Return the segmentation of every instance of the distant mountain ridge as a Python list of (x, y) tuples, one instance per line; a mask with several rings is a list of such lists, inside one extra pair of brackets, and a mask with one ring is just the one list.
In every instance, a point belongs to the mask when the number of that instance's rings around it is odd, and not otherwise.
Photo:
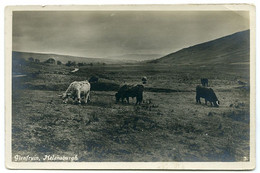
[(129, 61), (123, 60), (125, 61), (111, 59), (101, 58), (91, 58), (74, 56), (66, 55), (52, 54), (51, 52), (50, 54), (46, 53), (39, 53), (25, 52), (13, 51), (12, 54), (13, 58), (18, 57), (23, 59), (28, 60), (28, 58), (32, 57), (32, 58), (40, 60), (42, 63), (50, 58), (56, 59), (54, 60), (59, 61), (60, 61), (65, 64), (66, 63), (69, 61), (74, 61), (78, 63), (80, 62), (85, 63), (100, 63), (115, 64), (125, 62), (134, 62), (130, 60)]
[(141, 54), (135, 53), (137, 54), (125, 54), (121, 55), (111, 56), (106, 57), (107, 59), (122, 60), (126, 60), (141, 61), (152, 60), (157, 59), (163, 56), (162, 54)]
[(210, 64), (233, 63), (248, 63), (250, 58), (249, 59), (250, 47), (250, 30), (245, 30), (247, 31), (242, 31), (210, 41), (185, 48), (173, 53), (167, 55), (161, 58), (154, 60), (148, 62), (152, 63), (160, 63), (183, 64)]

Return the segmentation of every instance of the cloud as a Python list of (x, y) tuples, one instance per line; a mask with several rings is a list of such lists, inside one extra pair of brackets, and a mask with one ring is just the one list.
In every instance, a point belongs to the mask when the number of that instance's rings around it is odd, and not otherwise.
[(102, 11), (76, 12), (78, 11), (70, 12), (53, 12), (21, 11), (19, 12), (14, 12), (13, 19), (13, 50), (36, 52), (48, 52), (89, 57), (104, 57), (123, 54), (136, 53), (145, 53), (166, 54), (182, 48), (210, 40), (249, 28), (248, 12), (229, 12), (218, 11), (212, 12), (208, 11), (204, 12), (178, 12), (162, 11), (152, 12), (148, 11), (144, 12), (140, 11)]

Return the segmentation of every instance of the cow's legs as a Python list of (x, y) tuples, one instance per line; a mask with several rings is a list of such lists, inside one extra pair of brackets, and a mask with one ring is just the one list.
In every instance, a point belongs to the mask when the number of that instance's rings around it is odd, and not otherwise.
[(136, 106), (139, 102), (139, 106), (140, 105), (143, 99), (143, 96), (141, 95), (139, 96), (137, 96), (136, 99)]
[(136, 104), (135, 105), (139, 104), (140, 106), (141, 102), (138, 98), (136, 101)]
[(77, 101), (79, 105), (81, 102), (81, 98), (80, 93), (81, 95), (80, 90), (77, 90)]
[(200, 97), (196, 96), (196, 103), (200, 103), (201, 105)]
[(89, 102), (90, 100), (90, 93), (88, 92), (85, 96), (85, 103)]
[(143, 95), (140, 96), (139, 104), (141, 104), (143, 100)]
[(88, 92), (88, 102), (90, 102), (90, 92)]
[(87, 94), (84, 93), (82, 97), (81, 96), (82, 103), (85, 103), (83, 104), (87, 103), (86, 97), (87, 99)]

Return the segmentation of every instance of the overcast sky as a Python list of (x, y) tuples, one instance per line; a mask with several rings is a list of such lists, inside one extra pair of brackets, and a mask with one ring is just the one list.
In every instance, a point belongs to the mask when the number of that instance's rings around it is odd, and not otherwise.
[(95, 57), (99, 58), (118, 55), (129, 54), (160, 54), (165, 55), (176, 51), (183, 48), (214, 39), (240, 31), (249, 29), (249, 20), (248, 12), (226, 12), (222, 11), (216, 12), (125, 12), (114, 11), (116, 12), (107, 11), (77, 12), (13, 12), (13, 50), (18, 51), (47, 53), (51, 53), (89, 57)]

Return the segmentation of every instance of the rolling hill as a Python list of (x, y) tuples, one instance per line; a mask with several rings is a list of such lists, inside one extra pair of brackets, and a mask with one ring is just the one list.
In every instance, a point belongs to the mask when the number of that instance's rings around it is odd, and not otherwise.
[(249, 30), (239, 32), (217, 39), (185, 48), (173, 53), (167, 55), (161, 58), (154, 60), (148, 62), (153, 63), (160, 63), (181, 64), (185, 65), (194, 64), (202, 65), (211, 64), (224, 64), (229, 63), (227, 64), (236, 63), (249, 63), (250, 42), (249, 38), (250, 34)]
[(124, 55), (119, 55), (106, 57), (106, 59), (121, 60), (126, 60), (141, 61), (153, 60), (163, 56), (165, 55), (159, 54), (122, 54)]
[(69, 61), (74, 61), (78, 63), (80, 62), (85, 63), (101, 63), (112, 64), (116, 64), (126, 62), (134, 62), (136, 61), (126, 60), (115, 59), (101, 58), (92, 58), (80, 57), (65, 55), (53, 54), (39, 53), (25, 52), (13, 51), (12, 54), (13, 60), (16, 60), (17, 58), (21, 59), (20, 58), (27, 60), (31, 57), (35, 59), (37, 59), (43, 62), (51, 58), (55, 59), (56, 61), (60, 61), (65, 64), (66, 63)]
[[(244, 63), (249, 63), (250, 42), (249, 38), (250, 34), (249, 30), (239, 32), (207, 42), (195, 45), (190, 47), (184, 48), (176, 52), (163, 56), (159, 54), (130, 54), (114, 56), (102, 58), (94, 58), (80, 57), (65, 55), (51, 54), (39, 53), (23, 52), (13, 51), (13, 61), (17, 57), (28, 60), (28, 58), (33, 57), (34, 59), (38, 59), (42, 62), (48, 60), (46, 59), (52, 58), (63, 63), (67, 63), (69, 61), (81, 62), (86, 63), (105, 63), (110, 64), (129, 63), (133, 63), (143, 61), (150, 63), (162, 63), (169, 64), (190, 65), (194, 65), (221, 64)], [(162, 58), (154, 59), (158, 57)]]

